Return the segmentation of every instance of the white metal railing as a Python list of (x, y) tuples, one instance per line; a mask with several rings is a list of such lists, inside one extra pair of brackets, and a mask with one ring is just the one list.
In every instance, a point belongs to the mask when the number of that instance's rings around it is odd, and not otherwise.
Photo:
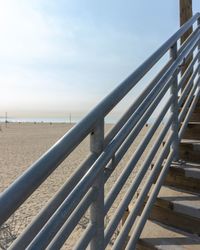
[[(83, 235), (74, 249), (85, 249), (89, 243), (92, 250), (101, 250), (106, 248), (122, 218), (125, 211), (131, 201), (165, 138), (165, 144), (160, 153), (127, 219), (113, 245), (113, 249), (122, 249), (132, 227), (133, 230), (126, 249), (134, 249), (149, 214), (151, 208), (156, 198), (172, 160), (178, 160), (178, 146), (191, 115), (199, 98), (200, 70), (200, 16), (198, 12), (186, 23), (153, 54), (84, 118), (66, 134), (7, 189), (0, 195), (0, 225), (4, 223), (17, 209), (71, 153), (83, 140), (86, 136), (90, 135), (90, 154), (84, 162), (67, 181), (31, 223), (13, 243), (9, 249), (59, 249), (65, 242), (86, 211), (90, 208), (90, 222)], [(104, 118), (167, 52), (170, 52), (170, 57), (163, 68), (145, 88), (117, 123), (111, 130), (108, 135), (104, 136)], [(166, 101), (159, 114), (134, 153), (131, 159), (120, 175), (107, 195), (104, 194), (104, 186), (107, 181), (154, 111), (164, 98)], [(157, 137), (153, 147), (148, 153), (135, 177), (106, 227), (104, 223), (104, 219), (133, 170), (144, 151), (164, 118), (166, 118), (166, 122)], [(180, 37), (197, 21), (197, 27), (183, 44), (179, 46)], [(194, 56), (184, 74), (180, 77), (181, 65), (189, 59)], [(142, 212), (141, 209), (151, 187), (155, 181), (154, 187)], [(165, 96), (170, 90), (170, 96)], [(166, 115), (170, 110), (170, 116)], [(139, 219), (135, 221), (140, 213)], [(178, 94), (182, 88), (180, 96)]]

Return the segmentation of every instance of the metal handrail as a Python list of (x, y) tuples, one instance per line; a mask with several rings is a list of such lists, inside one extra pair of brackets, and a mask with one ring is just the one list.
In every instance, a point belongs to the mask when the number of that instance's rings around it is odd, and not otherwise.
[[(0, 225), (6, 221), (16, 210), (45, 180), (68, 155), (90, 134), (90, 149), (91, 153), (79, 168), (61, 188), (47, 205), (33, 221), (16, 241), (12, 244), (11, 249), (35, 249), (40, 248), (57, 249), (62, 246), (87, 209), (91, 206), (91, 223), (85, 232), (84, 237), (77, 245), (76, 250), (91, 243), (91, 249), (104, 249), (107, 245), (120, 221), (126, 208), (129, 204), (148, 169), (165, 136), (170, 134), (143, 191), (139, 197), (135, 208), (127, 220), (114, 245), (113, 249), (121, 249), (129, 231), (133, 224), (144, 199), (165, 157), (170, 150), (166, 162), (155, 186), (155, 190), (148, 207), (152, 206), (165, 174), (173, 159), (178, 156), (178, 142), (181, 138), (199, 96), (199, 49), (179, 82), (177, 75), (182, 71), (180, 65), (200, 47), (200, 30), (199, 26), (200, 14), (198, 13), (187, 22), (138, 68), (99, 104), (82, 120), (67, 133), (6, 190), (0, 195)], [(170, 54), (170, 59), (156, 76), (146, 87), (104, 139), (104, 118), (169, 50)], [(105, 199), (104, 205), (104, 185), (143, 127), (151, 116), (155, 109), (165, 97), (170, 89), (170, 96), (151, 128), (142, 141), (130, 161)], [(154, 147), (147, 156), (134, 182), (128, 190), (126, 195), (106, 228), (104, 238), (104, 218), (134, 168), (158, 127), (171, 107), (171, 114), (158, 137)], [(144, 209), (144, 214), (142, 214), (134, 233), (127, 247), (132, 250), (136, 243), (148, 215), (147, 210)], [(181, 37), (197, 20), (199, 24), (182, 46), (177, 50), (177, 42)], [(178, 117), (178, 108), (184, 103), (181, 113)], [(180, 97), (177, 92), (185, 86)], [(180, 132), (178, 129), (183, 119), (184, 120)], [(194, 71), (194, 65), (198, 65)]]

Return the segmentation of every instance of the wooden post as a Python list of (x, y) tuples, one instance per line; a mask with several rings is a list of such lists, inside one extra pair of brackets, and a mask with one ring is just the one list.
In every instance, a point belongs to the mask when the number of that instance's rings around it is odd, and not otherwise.
[[(191, 18), (193, 14), (192, 11), (192, 0), (179, 0), (180, 2), (180, 26), (181, 26)], [(188, 30), (181, 38), (181, 44), (183, 43), (192, 32), (192, 28)]]
[[(191, 18), (193, 14), (192, 11), (192, 0), (179, 0), (180, 8), (180, 26), (181, 26)], [(185, 40), (189, 37), (193, 30), (192, 27), (181, 37), (181, 44), (183, 44)], [(181, 71), (182, 75), (183, 75), (188, 66), (192, 60), (193, 57), (191, 55), (190, 57), (186, 59), (185, 65), (183, 65), (182, 72)], [(189, 75), (188, 79), (189, 79), (191, 75)], [(192, 72), (191, 73), (192, 75)], [(186, 82), (187, 84), (187, 81)]]

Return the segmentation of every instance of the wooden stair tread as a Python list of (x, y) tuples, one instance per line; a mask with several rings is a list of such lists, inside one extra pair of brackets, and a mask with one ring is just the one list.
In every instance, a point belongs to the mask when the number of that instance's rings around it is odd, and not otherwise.
[(169, 186), (176, 187), (185, 190), (197, 193), (200, 193), (200, 164), (196, 163), (187, 162), (183, 161), (176, 162), (178, 163), (173, 162), (170, 167), (167, 176), (166, 176), (164, 185)]
[(181, 142), (181, 144), (191, 144), (200, 145), (200, 140), (190, 139), (182, 139)]
[(166, 206), (175, 212), (191, 216), (200, 219), (200, 197), (197, 193), (188, 192), (175, 188), (170, 187), (162, 186), (157, 199), (157, 204), (162, 206)]
[(196, 163), (195, 165), (195, 163), (191, 163), (187, 162), (188, 163), (178, 164), (172, 164), (170, 168), (175, 170), (175, 171), (183, 173), (186, 177), (190, 177), (196, 179), (200, 179), (200, 164)]
[(189, 167), (185, 167), (184, 170), (185, 176), (188, 177), (195, 178), (196, 179), (200, 179), (200, 169)]
[(196, 139), (200, 140), (200, 122), (189, 122), (187, 125), (186, 129), (183, 135), (183, 138), (186, 139)]
[[(183, 230), (189, 233), (196, 234), (200, 236), (200, 194), (196, 192), (186, 191), (182, 189), (176, 187), (168, 186), (162, 186), (152, 209), (150, 213), (149, 218), (169, 226)], [(152, 189), (153, 191), (153, 186)], [(151, 189), (150, 192), (151, 194)]]
[(179, 147), (179, 151), (180, 159), (187, 161), (193, 162), (200, 163), (200, 140), (190, 139), (182, 139)]
[(137, 249), (148, 250), (146, 249), (173, 250), (195, 250), (200, 249), (200, 237), (197, 236), (193, 234), (187, 233), (169, 226), (165, 226), (164, 224), (153, 221), (148, 220), (146, 223), (141, 235), (140, 240), (139, 240)]
[(200, 169), (200, 164), (191, 162), (181, 161), (179, 162), (172, 162), (171, 166), (174, 167), (179, 167), (184, 168), (188, 167), (191, 168), (195, 168)]
[(196, 121), (192, 121), (191, 123), (189, 120), (188, 126), (192, 125), (190, 126), (199, 125), (200, 125), (200, 122)]

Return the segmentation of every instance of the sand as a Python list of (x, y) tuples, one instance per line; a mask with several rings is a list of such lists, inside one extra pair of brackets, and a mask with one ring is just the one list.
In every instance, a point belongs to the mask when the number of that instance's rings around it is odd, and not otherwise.
[[(50, 147), (74, 125), (64, 124), (37, 123), (9, 123), (6, 128), (5, 124), (0, 124), (1, 129), (0, 134), (0, 193), (4, 190)], [(72, 174), (89, 153), (89, 138), (86, 138), (77, 148), (54, 172), (40, 187), (19, 209), (14, 215), (11, 223), (14, 236), (19, 234), (25, 228), (27, 224), (31, 222), (34, 217), (53, 195)], [(141, 140), (149, 129), (149, 127), (144, 127), (144, 128), (132, 145), (118, 166), (109, 179), (105, 187), (105, 193), (107, 194), (132, 156)], [(149, 149), (154, 145), (153, 141), (152, 141), (149, 148), (145, 151), (140, 160), (135, 167), (133, 172), (109, 212), (106, 218), (106, 224), (107, 224), (119, 203), (123, 198), (128, 186), (132, 183), (134, 177), (145, 158)], [(74, 231), (63, 247), (63, 249), (72, 249), (86, 226), (88, 222), (88, 214), (86, 214)], [(111, 125), (106, 125), (106, 132), (113, 126)], [(112, 241), (108, 247), (108, 250), (112, 243)]]

